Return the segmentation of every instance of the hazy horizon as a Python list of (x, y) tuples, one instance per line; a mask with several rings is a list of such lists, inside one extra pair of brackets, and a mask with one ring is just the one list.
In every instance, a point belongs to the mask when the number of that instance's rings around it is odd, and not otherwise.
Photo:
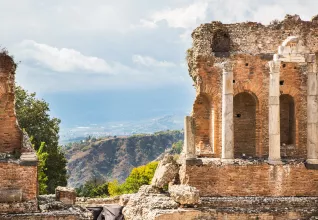
[(177, 114), (183, 115), (190, 112), (195, 94), (187, 69), (185, 52), (191, 45), (191, 31), (201, 24), (215, 20), (225, 23), (252, 21), (268, 24), (275, 19), (282, 20), (286, 14), (299, 14), (302, 20), (308, 20), (315, 15), (318, 2), (313, 0), (304, 1), (296, 0), (267, 1), (257, 0), (245, 0), (241, 1), (231, 0), (165, 0), (158, 2), (150, 2), (145, 0), (129, 1), (105, 1), (99, 0), (89, 1), (77, 0), (48, 2), (32, 0), (18, 2), (0, 0), (0, 8), (3, 18), (0, 22), (1, 31), (0, 42), (1, 46), (7, 48), (16, 61), (21, 61), (17, 69), (16, 80), (19, 85), (31, 92), (35, 92), (50, 104), (51, 115), (62, 119), (61, 129), (85, 126), (89, 124), (102, 124), (119, 121), (137, 121)]

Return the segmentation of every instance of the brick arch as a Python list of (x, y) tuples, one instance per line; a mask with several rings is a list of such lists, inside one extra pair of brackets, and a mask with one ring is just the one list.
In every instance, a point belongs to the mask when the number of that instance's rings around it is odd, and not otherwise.
[(253, 81), (247, 81), (245, 82), (236, 82), (233, 87), (234, 91), (234, 95), (241, 93), (246, 92), (250, 93), (257, 101), (258, 103), (258, 97), (262, 96), (264, 91), (262, 90), (262, 86), (258, 84), (254, 83), (251, 82)]
[(200, 156), (210, 156), (213, 154), (214, 140), (214, 127), (213, 129), (214, 121), (214, 110), (211, 99), (207, 94), (201, 94), (196, 97), (193, 108), (193, 115), (195, 126), (195, 130), (196, 136), (195, 143), (197, 154)]
[(244, 93), (245, 92), (249, 94), (255, 99), (256, 103), (256, 127), (255, 125), (256, 133), (256, 152), (255, 156), (258, 157), (263, 157), (264, 152), (265, 153), (269, 151), (263, 147), (268, 146), (269, 145), (264, 144), (264, 140), (261, 138), (266, 132), (263, 127), (264, 125), (264, 118), (262, 115), (264, 110), (262, 110), (263, 102), (260, 102), (260, 100), (264, 100), (267, 96), (266, 92), (268, 92), (263, 89), (263, 86), (250, 80), (245, 80), (247, 81), (239, 82), (235, 82), (233, 86), (234, 94), (234, 96), (240, 93)]
[(280, 90), (281, 94), (284, 94), (289, 95), (294, 98), (295, 98), (299, 95), (301, 94), (300, 90), (297, 88), (293, 86), (287, 85), (282, 85), (281, 87), (280, 85)]
[(295, 104), (294, 99), (291, 95), (287, 94), (282, 94), (280, 97), (280, 127), (281, 135), (280, 142), (281, 140), (281, 145), (285, 144), (287, 145), (291, 145), (295, 143)]
[(303, 129), (299, 123), (299, 119), (301, 114), (307, 114), (301, 111), (301, 106), (302, 100), (301, 102), (302, 97), (300, 93), (294, 88), (291, 92), (285, 93), (281, 91), (280, 100), (280, 130), (281, 138), (280, 136), (281, 156), (283, 157), (287, 157), (287, 158), (296, 156), (294, 154), (299, 150), (300, 138), (300, 133), (302, 129)]
[(234, 144), (235, 142), (234, 151), (235, 157), (238, 158), (244, 154), (247, 156), (258, 157), (262, 156), (260, 154), (261, 150), (260, 131), (261, 123), (259, 111), (259, 102), (257, 96), (252, 92), (248, 90), (245, 90), (234, 95), (234, 101)]

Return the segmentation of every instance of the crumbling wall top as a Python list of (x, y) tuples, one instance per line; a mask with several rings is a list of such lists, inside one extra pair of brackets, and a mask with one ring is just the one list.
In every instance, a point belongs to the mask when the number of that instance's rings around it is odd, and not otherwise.
[(247, 22), (228, 24), (224, 24), (219, 21), (214, 21), (210, 23), (202, 24), (194, 30), (192, 34), (193, 42), (192, 47), (188, 51), (187, 57), (190, 75), (194, 79), (197, 74), (197, 67), (200, 62), (207, 61), (212, 65), (217, 62), (220, 63), (234, 55), (240, 54), (253, 55), (258, 55), (267, 59), (269, 56), (272, 60), (273, 55), (277, 52), (277, 48), (282, 45), (282, 42), (290, 36), (296, 36), (303, 46), (309, 49), (308, 53), (312, 53), (313, 54), (318, 52), (318, 15), (313, 17), (311, 21), (304, 21), (297, 15), (286, 15), (284, 20), (280, 21), (276, 20), (272, 21), (269, 25), (265, 25), (255, 22)]
[(19, 155), (20, 153), (33, 151), (28, 138), (24, 137), (25, 136), (19, 126), (17, 120), (15, 110), (15, 71), (17, 66), (14, 61), (12, 57), (8, 55), (7, 51), (1, 49), (0, 54), (0, 153), (5, 154), (12, 154)]
[(318, 51), (318, 40), (317, 36), (318, 30), (318, 16), (314, 16), (311, 21), (302, 21), (298, 15), (286, 15), (285, 19), (281, 21), (275, 20), (268, 25), (264, 25), (256, 22), (247, 22), (228, 24), (223, 24), (217, 20), (210, 23), (203, 24), (196, 28), (192, 33), (194, 54), (205, 56), (210, 56), (213, 51), (213, 45), (217, 43), (214, 41), (219, 39), (214, 36), (219, 32), (225, 33), (228, 35), (230, 42), (229, 52), (234, 53), (246, 53), (251, 54), (270, 53), (274, 54), (281, 42), (290, 36), (297, 36), (303, 40), (307, 45), (310, 48), (314, 51)]

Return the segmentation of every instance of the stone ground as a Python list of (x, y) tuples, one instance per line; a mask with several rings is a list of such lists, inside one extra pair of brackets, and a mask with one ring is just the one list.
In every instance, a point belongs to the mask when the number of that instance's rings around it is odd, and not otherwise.
[(174, 202), (168, 195), (160, 194), (137, 194), (128, 204), (124, 209), (124, 213), (127, 219), (140, 220), (169, 220), (173, 219), (180, 220), (195, 220), (193, 219), (205, 220), (228, 219), (226, 220), (237, 219), (281, 220), (292, 219), (318, 219), (318, 197), (201, 197), (201, 203), (193, 206), (180, 206), (180, 204)]
[(39, 219), (48, 220), (88, 220), (92, 219), (92, 214), (86, 209), (80, 206), (76, 205), (67, 205), (63, 203), (56, 200), (55, 195), (42, 195), (38, 197), (39, 207), (40, 211), (36, 213), (11, 214), (0, 214), (0, 219), (3, 220), (11, 219), (18, 220), (35, 220)]

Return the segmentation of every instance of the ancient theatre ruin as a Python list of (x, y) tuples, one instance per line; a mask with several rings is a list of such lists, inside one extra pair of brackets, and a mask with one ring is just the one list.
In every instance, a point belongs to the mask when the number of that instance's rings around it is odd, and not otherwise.
[(24, 212), (33, 212), (38, 210), (37, 201), (38, 192), (37, 171), (37, 158), (27, 135), (22, 131), (18, 125), (15, 113), (15, 96), (14, 92), (15, 82), (15, 73), (16, 65), (11, 57), (5, 52), (1, 52), (0, 55), (0, 213), (15, 212), (15, 213)]
[(219, 22), (204, 24), (195, 29), (192, 34), (193, 40), (193, 47), (187, 51), (187, 57), (190, 75), (193, 80), (196, 91), (196, 95), (191, 116), (187, 116), (185, 120), (185, 144), (184, 148), (186, 159), (181, 168), (180, 175), (181, 183), (197, 187), (201, 196), (318, 196), (318, 83), (317, 79), (318, 43), (318, 16), (314, 17), (311, 21), (302, 21), (297, 15), (293, 16), (288, 15), (282, 22), (274, 22), (270, 25), (266, 26), (259, 23), (251, 22), (232, 24), (223, 24)]

